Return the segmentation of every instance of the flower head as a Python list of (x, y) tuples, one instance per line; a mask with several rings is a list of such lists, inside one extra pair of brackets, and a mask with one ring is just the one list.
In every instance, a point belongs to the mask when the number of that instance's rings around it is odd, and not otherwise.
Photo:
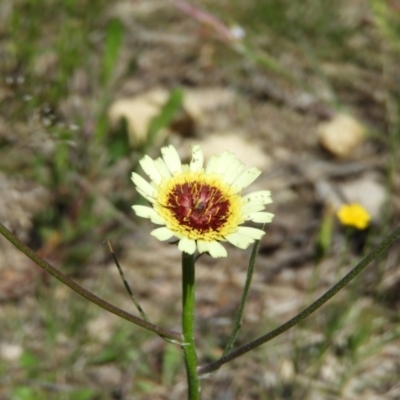
[(343, 225), (354, 227), (360, 230), (362, 230), (368, 227), (371, 218), (369, 214), (364, 207), (357, 203), (350, 204), (345, 204), (341, 206), (337, 213), (338, 218)]
[(205, 167), (203, 153), (198, 145), (192, 146), (192, 159), (189, 165), (183, 165), (175, 148), (171, 145), (161, 148), (162, 158), (153, 159), (146, 155), (140, 161), (141, 167), (150, 179), (150, 183), (136, 173), (132, 172), (132, 179), (139, 193), (150, 202), (150, 206), (135, 205), (132, 207), (138, 216), (148, 218), (155, 224), (163, 225), (150, 233), (161, 241), (175, 237), (179, 240), (178, 249), (192, 255), (197, 249), (200, 253), (207, 252), (213, 257), (227, 257), (227, 251), (219, 242), (227, 241), (236, 246), (244, 249), (264, 235), (264, 231), (253, 227), (240, 226), (246, 221), (265, 223), (271, 222), (274, 215), (263, 211), (265, 205), (272, 202), (269, 191), (264, 190), (241, 196), (242, 189), (250, 185), (261, 173), (257, 168), (246, 169), (234, 154), (226, 151), (219, 156), (212, 156)]

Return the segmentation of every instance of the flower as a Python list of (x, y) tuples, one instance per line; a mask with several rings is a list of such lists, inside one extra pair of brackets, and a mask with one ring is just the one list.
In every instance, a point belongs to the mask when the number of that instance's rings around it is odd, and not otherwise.
[(356, 203), (350, 204), (343, 204), (337, 212), (337, 216), (340, 221), (343, 225), (354, 227), (360, 230), (362, 230), (368, 227), (371, 218), (369, 214), (364, 207)]
[(162, 225), (151, 232), (153, 236), (162, 241), (175, 237), (179, 240), (178, 249), (191, 255), (197, 250), (201, 253), (207, 252), (213, 257), (227, 257), (226, 249), (219, 242), (227, 241), (240, 248), (244, 249), (264, 235), (265, 231), (252, 227), (239, 226), (246, 221), (261, 223), (271, 222), (274, 215), (263, 211), (265, 205), (272, 202), (269, 190), (263, 190), (242, 196), (241, 191), (252, 183), (261, 173), (257, 168), (246, 169), (234, 154), (226, 151), (219, 156), (212, 156), (205, 167), (203, 153), (198, 145), (192, 146), (192, 159), (189, 165), (183, 165), (175, 148), (171, 145), (161, 148), (162, 157), (154, 160), (146, 154), (140, 161), (140, 165), (151, 181), (150, 183), (133, 171), (132, 178), (138, 192), (150, 202), (150, 206), (134, 205), (132, 208), (139, 217), (148, 218), (155, 224)]

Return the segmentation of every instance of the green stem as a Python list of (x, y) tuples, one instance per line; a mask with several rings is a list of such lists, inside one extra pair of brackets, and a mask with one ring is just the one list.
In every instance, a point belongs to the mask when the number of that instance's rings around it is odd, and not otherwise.
[[(253, 247), (252, 253), (250, 259), (247, 273), (246, 280), (241, 299), (238, 311), (236, 317), (234, 327), (226, 345), (223, 355), (224, 356), (230, 352), (237, 338), (240, 329), (242, 324), (243, 315), (253, 275), (256, 257), (259, 249), (260, 241), (256, 241)], [(264, 226), (261, 228), (264, 229)]]
[(212, 363), (202, 366), (198, 371), (199, 374), (206, 374), (217, 370), (224, 364), (258, 347), (276, 337), (302, 321), (328, 301), (330, 299), (345, 286), (363, 270), (364, 270), (369, 263), (382, 254), (394, 241), (400, 237), (400, 226), (394, 232), (387, 237), (369, 254), (360, 262), (343, 278), (329, 290), (308, 307), (296, 316), (279, 327), (251, 342), (224, 356)]
[(0, 222), (0, 233), (13, 244), (22, 252), (27, 255), (30, 259), (43, 269), (77, 293), (84, 297), (88, 300), (102, 308), (118, 316), (157, 334), (170, 339), (177, 343), (182, 343), (182, 336), (177, 332), (171, 331), (160, 327), (133, 315), (107, 302), (88, 291), (62, 273), (40, 257), (29, 248), (21, 242), (6, 228)]
[(116, 256), (113, 248), (110, 242), (107, 239), (107, 243), (111, 254), (119, 272), (120, 276), (127, 291), (131, 299), (144, 320), (148, 322), (149, 322), (149, 319), (147, 315), (139, 303), (130, 286), (126, 279), (126, 278), (122, 269)]
[(182, 327), (184, 341), (184, 345), (182, 346), (184, 353), (188, 385), (188, 400), (200, 400), (200, 383), (197, 371), (197, 358), (194, 335), (195, 311), (195, 262), (194, 255), (190, 255), (184, 252), (182, 252)]

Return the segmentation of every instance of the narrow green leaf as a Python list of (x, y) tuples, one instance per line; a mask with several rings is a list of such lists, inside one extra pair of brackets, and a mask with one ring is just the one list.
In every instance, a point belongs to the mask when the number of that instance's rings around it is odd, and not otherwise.
[(167, 101), (163, 107), (158, 115), (152, 119), (149, 126), (147, 138), (144, 151), (148, 149), (154, 141), (157, 134), (160, 130), (170, 125), (177, 113), (180, 109), (182, 105), (184, 93), (182, 89), (174, 89), (171, 93)]
[(121, 46), (123, 34), (123, 28), (121, 22), (117, 19), (112, 19), (107, 27), (104, 52), (102, 69), (102, 73), (101, 75), (103, 84), (107, 84), (110, 80), (117, 61), (119, 51)]

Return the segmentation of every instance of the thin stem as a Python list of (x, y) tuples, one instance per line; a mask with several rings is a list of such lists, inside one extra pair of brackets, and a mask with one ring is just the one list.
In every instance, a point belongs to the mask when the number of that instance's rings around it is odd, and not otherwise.
[(354, 278), (372, 261), (383, 253), (394, 241), (400, 237), (400, 226), (394, 232), (387, 237), (369, 254), (335, 285), (323, 295), (308, 307), (296, 316), (274, 330), (243, 346), (212, 363), (203, 366), (198, 370), (199, 374), (206, 374), (217, 370), (224, 364), (258, 347), (274, 338), (302, 321), (324, 304), (330, 299)]
[(129, 295), (134, 304), (144, 320), (149, 321), (148, 317), (139, 303), (132, 291), (129, 284), (126, 279), (123, 271), (119, 263), (112, 246), (110, 242), (107, 239), (107, 243), (112, 256), (115, 263), (119, 272), (120, 276)]
[(200, 400), (200, 383), (197, 371), (197, 363), (198, 363), (195, 345), (194, 333), (195, 313), (195, 264), (194, 255), (190, 255), (184, 252), (182, 252), (182, 327), (184, 342), (182, 347), (184, 352), (185, 362), (187, 374), (188, 388), (188, 400)]
[[(249, 263), (246, 279), (238, 311), (236, 317), (234, 327), (226, 345), (223, 355), (224, 356), (230, 352), (237, 338), (240, 329), (242, 324), (243, 315), (253, 275), (255, 263), (256, 258), (260, 244), (260, 241), (256, 241), (253, 247)], [(264, 226), (261, 228), (264, 229)]]
[(21, 242), (6, 228), (0, 222), (0, 234), (1, 234), (40, 267), (70, 288), (74, 291), (100, 307), (118, 316), (144, 328), (157, 334), (168, 338), (179, 344), (182, 343), (182, 337), (179, 333), (158, 326), (150, 323), (123, 310), (107, 302), (88, 291), (62, 273), (40, 257), (29, 248)]

